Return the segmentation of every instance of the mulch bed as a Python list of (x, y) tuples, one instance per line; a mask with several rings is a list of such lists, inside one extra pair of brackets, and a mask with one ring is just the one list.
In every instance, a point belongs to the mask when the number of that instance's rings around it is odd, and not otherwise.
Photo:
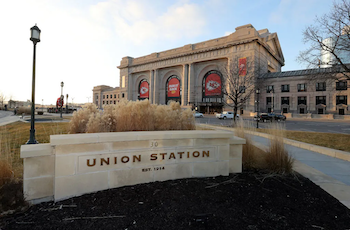
[(0, 229), (140, 229), (247, 229), (350, 229), (350, 210), (306, 178), (299, 175), (280, 176), (254, 171), (247, 171), (240, 174), (232, 174), (228, 177), (200, 178), (184, 179), (135, 185), (93, 193), (55, 203), (50, 202), (32, 206), (25, 212), (0, 217)]

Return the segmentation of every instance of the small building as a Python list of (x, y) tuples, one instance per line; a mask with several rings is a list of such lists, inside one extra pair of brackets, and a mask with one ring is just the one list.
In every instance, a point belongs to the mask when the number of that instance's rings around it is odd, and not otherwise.
[[(317, 79), (317, 75), (321, 75), (331, 69), (329, 68), (320, 68), (316, 69), (310, 69), (293, 71), (289, 71), (270, 73), (266, 73), (260, 77), (264, 82), (264, 88), (260, 90), (259, 108), (261, 112), (291, 113), (296, 114), (327, 114), (350, 115), (350, 91), (347, 87), (347, 81), (324, 81), (324, 78)], [(310, 76), (316, 76), (311, 80)]]
[(30, 107), (31, 105), (31, 101), (29, 100), (25, 101), (21, 101), (9, 100), (8, 103), (8, 108), (25, 107)]
[(121, 97), (119, 87), (115, 87), (115, 88), (109, 86), (103, 85), (98, 85), (100, 86), (95, 86), (93, 89), (93, 102), (97, 107), (102, 109), (104, 105), (115, 104), (120, 101), (119, 100), (123, 97)]

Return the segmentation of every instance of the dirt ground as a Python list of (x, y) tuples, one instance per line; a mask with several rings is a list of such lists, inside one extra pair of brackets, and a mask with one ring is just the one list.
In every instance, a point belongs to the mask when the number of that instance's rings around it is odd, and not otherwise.
[(0, 229), (129, 229), (164, 229), (168, 230), (177, 229), (299, 229), (328, 229), (332, 230), (343, 229), (350, 229), (350, 210), (309, 180), (299, 175), (282, 176), (266, 174), (255, 171), (248, 171), (240, 174), (231, 174), (227, 177), (184, 179), (135, 185), (88, 194), (56, 203), (50, 202), (32, 206), (24, 212), (0, 217)]

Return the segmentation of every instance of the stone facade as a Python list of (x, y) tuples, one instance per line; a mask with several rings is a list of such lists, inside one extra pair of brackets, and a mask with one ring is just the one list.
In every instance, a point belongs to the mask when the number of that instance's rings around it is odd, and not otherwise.
[[(259, 100), (259, 112), (269, 112), (301, 114), (332, 114), (345, 115), (350, 114), (349, 108), (350, 90), (337, 90), (335, 82), (326, 85), (325, 90), (316, 90), (316, 82), (309, 82), (308, 76), (315, 73), (315, 70), (302, 70), (281, 72), (281, 68), (284, 64), (284, 59), (281, 47), (276, 33), (271, 33), (266, 29), (257, 31), (252, 25), (248, 24), (236, 28), (235, 32), (227, 36), (181, 47), (136, 58), (130, 57), (124, 57), (118, 67), (120, 71), (120, 88), (114, 88), (103, 86), (98, 86), (93, 88), (94, 103), (101, 108), (106, 104), (114, 103), (123, 98), (130, 100), (141, 100), (147, 98), (152, 104), (166, 104), (171, 100), (177, 101), (184, 107), (198, 110), (203, 113), (212, 113), (232, 109), (223, 105), (223, 96), (204, 97), (205, 83), (207, 75), (213, 71), (220, 72), (220, 66), (228, 66), (229, 63), (238, 58), (248, 58), (254, 65), (253, 70), (256, 80), (255, 88), (260, 88), (260, 95), (253, 94), (243, 107), (239, 108), (239, 112), (248, 115), (254, 115), (258, 109)], [(177, 97), (169, 97), (169, 83), (172, 78), (176, 78), (180, 88)], [(142, 94), (142, 86), (146, 82), (146, 94)], [(266, 86), (273, 86), (274, 90), (267, 93)], [(298, 89), (302, 84), (306, 85), (306, 90)], [(110, 99), (110, 95), (118, 95), (117, 98)], [(289, 88), (282, 92), (282, 85)]]
[[(124, 57), (118, 67), (120, 70), (120, 81), (119, 94), (124, 96), (127, 100), (140, 100), (140, 83), (147, 80), (148, 86), (148, 93), (147, 97), (151, 103), (158, 104), (167, 104), (171, 99), (180, 102), (183, 107), (197, 108), (201, 111), (206, 113), (219, 112), (223, 110), (222, 98), (215, 97), (215, 101), (208, 97), (205, 101), (203, 95), (203, 82), (207, 73), (214, 70), (218, 72), (220, 66), (225, 65), (235, 57), (242, 58), (248, 58), (255, 63), (254, 68), (260, 74), (279, 71), (284, 64), (284, 59), (277, 35), (276, 33), (271, 33), (266, 29), (257, 31), (252, 25), (248, 24), (243, 26), (237, 27), (235, 32), (227, 36), (207, 41), (194, 44), (190, 44), (177, 48), (136, 58), (128, 57)], [(178, 79), (180, 86), (180, 92), (178, 97), (168, 98), (168, 84), (170, 79), (175, 77)], [(243, 110), (254, 111), (254, 99), (253, 97)], [(97, 94), (101, 99), (102, 88), (95, 87), (93, 92), (95, 99)], [(99, 107), (104, 104), (99, 101)]]
[[(333, 81), (322, 82), (324, 80), (317, 80), (317, 78), (310, 79), (310, 75), (317, 75), (317, 72), (322, 71), (327, 71), (327, 69), (320, 68), (322, 69), (314, 69), (269, 73), (262, 75), (261, 78), (263, 82), (259, 97), (259, 111), (263, 112), (290, 113), (303, 116), (314, 114), (345, 115), (350, 115), (350, 91), (347, 87), (347, 83), (342, 86)], [(334, 116), (329, 117), (324, 117), (330, 119)], [(272, 88), (274, 90), (268, 90)]]
[(121, 99), (123, 95), (120, 94), (119, 86), (114, 88), (104, 85), (99, 85), (101, 86), (95, 86), (93, 89), (93, 103), (99, 107), (100, 108), (101, 108), (105, 105), (112, 104), (116, 104)]
[(201, 130), (189, 130), (191, 131), (122, 132), (58, 135), (51, 135), (49, 144), (21, 145), (21, 156), (24, 160), (23, 187), (26, 200), (35, 203), (53, 200), (57, 201), (84, 194), (112, 188), (151, 182), (196, 177), (204, 177), (227, 176), (231, 173), (242, 173), (242, 146), (246, 140), (233, 136), (225, 131)]

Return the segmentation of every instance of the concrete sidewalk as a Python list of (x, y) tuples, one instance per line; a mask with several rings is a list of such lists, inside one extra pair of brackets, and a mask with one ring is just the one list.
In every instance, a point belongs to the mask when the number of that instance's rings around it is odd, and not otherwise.
[(14, 115), (10, 115), (12, 116), (7, 116), (0, 119), (0, 126), (2, 126), (16, 122), (21, 120), (20, 116)]
[[(317, 152), (317, 146), (310, 145), (312, 150), (307, 149), (296, 146), (285, 144), (288, 151), (295, 160), (294, 170), (298, 172), (312, 181), (341, 202), (350, 209), (350, 163), (349, 161), (330, 156)], [(251, 132), (251, 136), (255, 146), (265, 150), (269, 144), (268, 138), (254, 135), (254, 132)], [(207, 125), (200, 125), (205, 127), (224, 130), (234, 133), (234, 128), (229, 128)], [(333, 150), (323, 147), (320, 149), (327, 149), (331, 152)]]

